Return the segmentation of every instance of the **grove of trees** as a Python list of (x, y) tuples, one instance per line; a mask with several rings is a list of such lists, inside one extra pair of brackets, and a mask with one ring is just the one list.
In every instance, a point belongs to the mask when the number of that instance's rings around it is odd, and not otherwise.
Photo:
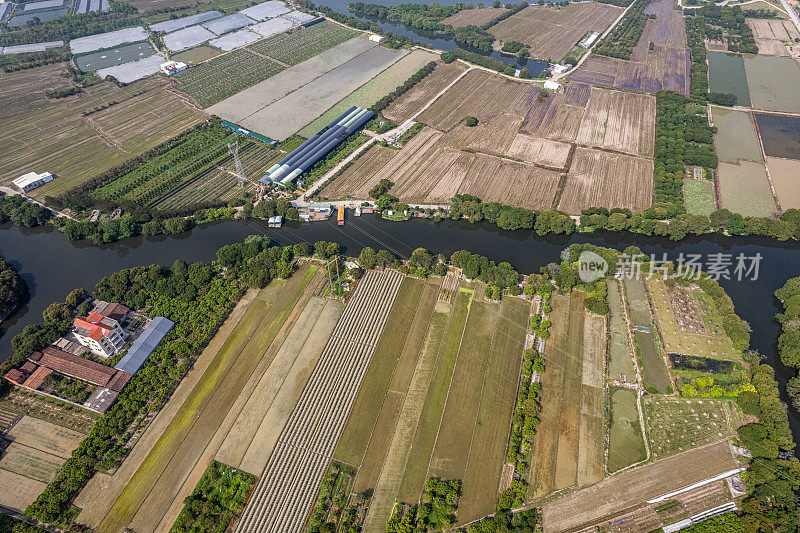
[(27, 298), (28, 294), (27, 286), (22, 278), (9, 262), (0, 257), (0, 321)]

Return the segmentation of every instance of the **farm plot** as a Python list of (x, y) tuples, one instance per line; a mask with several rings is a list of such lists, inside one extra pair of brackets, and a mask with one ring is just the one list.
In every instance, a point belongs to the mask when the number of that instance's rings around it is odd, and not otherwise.
[[(117, 178), (105, 184), (92, 193), (98, 197), (112, 200), (128, 200), (144, 206), (166, 211), (208, 202), (215, 202), (225, 197), (236, 185), (238, 180), (233, 173), (233, 159), (226, 145), (235, 140), (239, 140), (239, 153), (247, 175), (255, 175), (267, 168), (281, 155), (279, 150), (249, 139), (240, 139), (228, 129), (218, 124), (211, 124), (187, 133), (170, 149), (155, 155), (148, 161), (132, 168)], [(194, 160), (187, 163), (186, 153), (194, 154)]]
[(531, 163), (554, 168), (565, 168), (571, 148), (569, 144), (550, 140), (537, 138), (522, 134), (517, 134), (505, 153), (510, 157)]
[(70, 41), (69, 44), (70, 49), (73, 54), (81, 54), (98, 50), (112, 48), (116, 47), (122, 44), (148, 40), (148, 33), (141, 27), (133, 27), (100, 34), (77, 38)]
[(262, 54), (288, 65), (293, 65), (310, 58), (334, 46), (359, 35), (358, 32), (329, 21), (324, 21), (310, 27), (297, 30), (290, 33), (282, 33), (250, 45), (249, 49), (257, 53)]
[(27, 507), (41, 494), (46, 487), (47, 483), (39, 481), (0, 468), (0, 485), (3, 489), (0, 493), (0, 505), (23, 513)]
[(784, 42), (791, 42), (800, 35), (792, 22), (778, 19), (747, 19), (746, 22), (752, 31), (760, 54), (765, 55), (789, 57), (791, 54)]
[(592, 88), (586, 111), (576, 141), (579, 144), (647, 157), (652, 157), (655, 143), (655, 100), (654, 96), (595, 88)]
[[(55, 100), (47, 99), (44, 91), (72, 86), (71, 78), (63, 65), (48, 65), (39, 68), (5, 74), (0, 93), (0, 125), (5, 133), (0, 140), (0, 182), (7, 183), (24, 173), (45, 168), (57, 175), (57, 179), (36, 190), (34, 196), (57, 195), (151, 148), (206, 119), (205, 115), (168, 90), (166, 79), (152, 78), (121, 88), (107, 81), (87, 88), (80, 94)], [(135, 109), (137, 114), (128, 114), (126, 110)], [(153, 121), (154, 112), (159, 119)], [(97, 124), (104, 125), (98, 131)]]
[[(543, 100), (537, 99), (533, 102), (525, 117), (519, 132), (533, 136), (568, 142), (575, 142), (585, 113), (585, 108), (589, 98), (588, 85), (582, 84), (570, 83), (565, 93), (554, 94)], [(587, 88), (585, 100), (578, 98), (569, 99), (572, 94), (578, 94), (583, 87)]]
[(645, 13), (655, 15), (655, 19), (648, 19), (640, 38), (633, 50), (630, 60), (621, 60), (600, 56), (591, 56), (570, 78), (574, 81), (589, 83), (600, 86), (655, 93), (661, 90), (673, 90), (689, 96), (690, 64), (689, 51), (685, 49), (686, 43), (685, 27), (682, 12), (674, 9), (673, 2), (666, 0), (651, 1)]
[(374, 46), (351, 60), (318, 77), (309, 83), (278, 100), (254, 112), (238, 122), (244, 127), (255, 131), (274, 139), (283, 140), (289, 137), (319, 117), (328, 109), (406, 55), (409, 51), (403, 50), (393, 51), (380, 46)]
[(543, 529), (545, 533), (580, 530), (582, 526), (594, 524), (604, 517), (620, 513), (643, 502), (732, 470), (739, 467), (731, 452), (727, 441), (692, 450), (636, 468), (616, 476), (608, 477), (596, 484), (543, 504)]
[(543, 497), (556, 490), (598, 481), (603, 475), (603, 371), (605, 355), (605, 331), (603, 319), (586, 314), (583, 303), (584, 293), (575, 291), (569, 296), (555, 295), (552, 302), (551, 335), (545, 346), (545, 370), (541, 378), (541, 422), (534, 437), (527, 497), (529, 501)]
[(684, 201), (687, 212), (697, 215), (708, 216), (716, 209), (715, 190), (713, 182), (705, 180), (698, 180), (686, 178), (683, 182), (683, 191)]
[(724, 52), (708, 52), (709, 74), (710, 91), (732, 94), (736, 95), (736, 103), (741, 106), (751, 106), (751, 101), (746, 74), (742, 55)]
[[(533, 85), (507, 79), (482, 70), (474, 70), (469, 72), (419, 116), (419, 121), (441, 131), (448, 131), (468, 116), (475, 116), (479, 121), (485, 121), (500, 113), (515, 115), (521, 119), (527, 112), (533, 101), (538, 95), (539, 88)], [(486, 98), (486, 94), (491, 94), (493, 98)]]
[(636, 379), (636, 371), (631, 354), (629, 335), (624, 313), (620, 282), (615, 280), (608, 283), (609, 321), (609, 354), (608, 379), (622, 383), (634, 383)]
[(357, 393), (402, 281), (402, 276), (394, 272), (368, 272), (362, 279), (349, 302), (305, 388), (285, 428), (238, 526), (237, 531), (293, 530), (300, 528), (313, 502), (315, 492), (322, 479)]
[(760, 139), (766, 156), (771, 157), (790, 159), (797, 159), (800, 152), (800, 117), (754, 113)]
[(190, 66), (209, 60), (221, 54), (221, 51), (210, 46), (202, 45), (186, 51), (171, 55), (172, 60), (185, 63)]
[(672, 380), (661, 352), (656, 334), (652, 329), (652, 319), (649, 305), (643, 282), (638, 279), (625, 279), (623, 283), (628, 307), (631, 328), (635, 328), (633, 335), (638, 360), (641, 367), (642, 380), (646, 387), (652, 387), (661, 392), (668, 392), (672, 386)]
[(423, 50), (414, 50), (338, 102), (318, 118), (299, 131), (299, 135), (308, 138), (316, 133), (352, 106), (368, 109), (384, 96), (388, 94), (401, 85), (427, 63), (436, 59), (437, 55)]
[(566, 4), (555, 8), (536, 5), (532, 5), (491, 27), (488, 31), (501, 42), (516, 41), (529, 45), (531, 56), (541, 59), (556, 62), (565, 56), (581, 39), (589, 30), (602, 34), (622, 13), (623, 9), (607, 4), (592, 2)]
[(658, 397), (645, 397), (643, 401), (649, 441), (653, 458), (658, 459), (685, 451), (735, 435), (736, 431), (731, 422), (731, 407), (729, 401), (706, 399), (698, 400)]
[(750, 113), (711, 106), (711, 117), (713, 125), (718, 129), (714, 139), (716, 152), (720, 161), (734, 164), (741, 160), (745, 160), (757, 162), (763, 162), (760, 148), (753, 120)]
[(640, 212), (652, 205), (653, 191), (653, 164), (652, 160), (578, 147), (575, 152), (558, 208), (570, 214), (580, 214), (581, 210), (589, 206), (606, 207), (621, 207), (628, 208), (635, 212)]
[(325, 346), (343, 310), (340, 302), (312, 297), (303, 309), (300, 315), (264, 371), (226, 435), (215, 457), (217, 461), (243, 470), (256, 476), (261, 474), (283, 428)]
[(0, 459), (0, 471), (5, 471), (15, 473), (39, 481), (47, 483), (51, 482), (63, 463), (64, 459), (40, 450), (12, 442), (4, 451), (2, 459)]
[(800, 209), (800, 161), (792, 159), (784, 159), (771, 157), (767, 157), (767, 165), (769, 169), (771, 181), (774, 187), (780, 203), (783, 210), (792, 209)]
[(620, 388), (611, 388), (609, 393), (611, 404), (609, 414), (610, 418), (607, 469), (611, 474), (621, 469), (644, 460), (647, 456), (637, 406), (637, 393), (634, 389)]
[(131, 44), (112, 49), (76, 57), (75, 62), (76, 66), (81, 70), (85, 72), (96, 71), (105, 68), (119, 65), (154, 55), (155, 51), (149, 42)]
[(202, 107), (207, 107), (261, 81), (274, 75), (283, 70), (284, 66), (275, 61), (263, 56), (252, 53), (246, 47), (214, 58), (178, 73), (172, 76), (177, 80), (179, 89), (190, 96)]
[(693, 291), (677, 285), (670, 288), (660, 279), (654, 277), (645, 281), (651, 298), (656, 321), (667, 352), (737, 361), (741, 358), (741, 352), (734, 348), (730, 338), (726, 335), (710, 299), (704, 297), (701, 291)]
[(158, 73), (160, 70), (160, 65), (163, 64), (164, 58), (159, 55), (155, 54), (148, 57), (135, 61), (102, 69), (97, 71), (97, 76), (103, 79), (110, 76), (119, 82), (128, 84), (151, 75)]
[(441, 20), (442, 24), (454, 26), (454, 28), (463, 27), (470, 25), (474, 25), (479, 27), (493, 20), (506, 12), (507, 9), (500, 7), (487, 7), (483, 8), (463, 9), (457, 13)]
[(236, 123), (246, 118), (261, 109), (300, 88), (310, 83), (322, 75), (346, 63), (375, 46), (372, 42), (361, 39), (350, 39), (303, 62), (286, 69), (279, 73), (208, 108), (208, 112)]
[(767, 177), (764, 164), (748, 161), (740, 161), (738, 165), (720, 161), (718, 168), (718, 174), (721, 202), (721, 207), (746, 216), (768, 217), (775, 213), (777, 209)]
[[(163, 498), (163, 494), (176, 494), (184, 488), (190, 493), (194, 486), (184, 487), (187, 477), (195, 468), (254, 370), (300, 300), (309, 298), (316, 285), (311, 283), (315, 273), (321, 277), (315, 266), (304, 266), (287, 281), (274, 280), (254, 298), (241, 319), (223, 343), (217, 344), (213, 359), (184, 400), (97, 529), (99, 531), (118, 531), (127, 527), (141, 531), (154, 531), (174, 501)], [(178, 498), (176, 507), (179, 514), (182, 499)], [(198, 470), (201, 476), (207, 465), (201, 465)]]
[(791, 58), (755, 55), (744, 57), (744, 64), (753, 108), (798, 113), (800, 109), (800, 93), (796, 89), (800, 84), (800, 65)]
[(8, 438), (17, 444), (42, 451), (55, 456), (65, 459), (69, 457), (71, 453), (83, 439), (85, 435), (76, 431), (69, 429), (29, 416), (25, 416), (8, 432)]
[(397, 123), (401, 123), (415, 115), (432, 99), (442, 90), (464, 73), (466, 67), (461, 63), (456, 61), (448, 64), (438, 63), (432, 72), (408, 91), (389, 105), (381, 114)]

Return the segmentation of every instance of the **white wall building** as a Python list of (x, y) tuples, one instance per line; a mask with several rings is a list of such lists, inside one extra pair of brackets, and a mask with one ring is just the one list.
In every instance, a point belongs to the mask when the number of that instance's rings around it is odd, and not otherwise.
[(30, 172), (13, 180), (13, 184), (21, 190), (26, 193), (39, 187), (44, 184), (53, 180), (54, 176), (49, 172), (45, 172), (40, 174), (35, 172)]
[(91, 312), (88, 317), (78, 317), (74, 319), (72, 331), (79, 342), (88, 348), (93, 353), (102, 357), (110, 357), (125, 345), (125, 333), (118, 320), (97, 312)]

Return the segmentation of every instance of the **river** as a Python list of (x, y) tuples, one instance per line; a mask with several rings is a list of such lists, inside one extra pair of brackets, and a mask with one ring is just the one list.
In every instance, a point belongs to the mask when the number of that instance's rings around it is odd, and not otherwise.
[[(86, 242), (72, 243), (51, 227), (24, 229), (10, 224), (0, 225), (0, 254), (18, 270), (28, 285), (31, 295), (30, 301), (5, 321), (0, 332), (0, 362), (10, 355), (10, 341), (25, 325), (41, 322), (41, 312), (53, 301), (62, 301), (71, 290), (77, 287), (91, 288), (102, 277), (128, 267), (156, 264), (169, 265), (178, 258), (189, 261), (213, 261), (217, 249), (226, 244), (241, 241), (248, 235), (263, 234), (281, 244), (320, 240), (335, 241), (341, 244), (345, 253), (354, 256), (365, 246), (387, 249), (407, 258), (417, 246), (449, 256), (454, 251), (466, 249), (498, 261), (508, 261), (524, 274), (530, 273), (551, 262), (558, 262), (561, 250), (570, 244), (584, 242), (621, 249), (634, 244), (646, 253), (675, 260), (679, 254), (743, 254), (749, 257), (762, 254), (758, 279), (741, 281), (720, 279), (720, 283), (734, 301), (737, 313), (752, 327), (751, 346), (766, 356), (776, 369), (776, 376), (785, 395), (785, 381), (792, 374), (774, 360), (779, 326), (773, 316), (781, 309), (772, 293), (789, 278), (800, 274), (800, 243), (783, 243), (752, 237), (731, 238), (718, 235), (688, 238), (676, 243), (661, 238), (611, 233), (575, 234), (569, 237), (560, 236), (538, 237), (528, 231), (506, 231), (489, 224), (447, 220), (437, 223), (422, 218), (402, 223), (384, 221), (376, 215), (349, 217), (345, 226), (337, 226), (334, 217), (325, 222), (307, 224), (291, 223), (279, 229), (272, 229), (258, 221), (227, 221), (199, 226), (186, 234), (168, 237), (138, 237), (99, 247)], [(800, 417), (792, 410), (790, 418), (796, 441), (800, 443)]]
[[(403, 24), (397, 24), (370, 16), (356, 14), (348, 10), (348, 4), (352, 0), (322, 0), (318, 5), (325, 5), (337, 12), (375, 23), (385, 31), (390, 31), (395, 34), (404, 36), (425, 43), (430, 47), (442, 50), (452, 50), (460, 47), (467, 50), (484, 55), (486, 54), (470, 47), (457, 44), (452, 38), (443, 38), (440, 34), (408, 27)], [(505, 64), (520, 68), (527, 67), (533, 77), (538, 77), (541, 72), (549, 67), (549, 62), (536, 59), (529, 59), (519, 60), (514, 57), (496, 52), (490, 54), (492, 58), (500, 60)], [(363, 0), (367, 3), (389, 6), (407, 3), (407, 0)], [(457, 0), (442, 0), (435, 2), (440, 5), (453, 5), (461, 2)], [(549, 3), (562, 3), (566, 0), (545, 0)], [(485, 6), (491, 6), (492, 2), (485, 2)], [(561, 58), (552, 58), (556, 61)]]

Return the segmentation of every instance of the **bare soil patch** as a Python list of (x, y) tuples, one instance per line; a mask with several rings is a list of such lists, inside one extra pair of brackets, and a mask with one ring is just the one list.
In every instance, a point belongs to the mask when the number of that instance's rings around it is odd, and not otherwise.
[(437, 94), (467, 69), (462, 63), (456, 61), (448, 64), (438, 62), (432, 73), (428, 75), (384, 110), (383, 115), (388, 118), (398, 123), (402, 122), (413, 116)]
[(653, 157), (655, 138), (655, 121), (656, 105), (654, 96), (635, 93), (608, 90), (595, 87), (591, 89), (591, 96), (577, 136), (576, 142), (583, 145), (601, 148), (647, 157)]
[(488, 8), (481, 8), (465, 9), (453, 15), (442, 20), (441, 23), (457, 27), (462, 27), (470, 25), (481, 26), (493, 20), (508, 10), (504, 8), (486, 7)]

